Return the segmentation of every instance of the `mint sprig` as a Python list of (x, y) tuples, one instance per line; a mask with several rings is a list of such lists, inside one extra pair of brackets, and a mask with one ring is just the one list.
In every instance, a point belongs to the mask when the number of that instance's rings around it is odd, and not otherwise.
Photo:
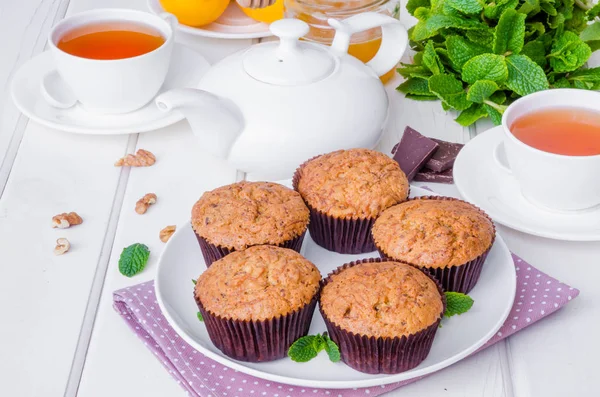
[(322, 334), (312, 335), (307, 335), (296, 340), (290, 347), (288, 351), (288, 355), (294, 362), (307, 362), (316, 357), (320, 351), (325, 350), (329, 358), (333, 362), (338, 362), (341, 358), (338, 346), (330, 338), (326, 332)]
[(118, 264), (120, 273), (128, 277), (131, 277), (141, 272), (145, 267), (149, 258), (150, 252), (146, 245), (139, 243), (135, 243), (123, 249)]
[(446, 301), (447, 303), (446, 310), (443, 316), (449, 317), (462, 314), (470, 310), (473, 305), (474, 301), (470, 296), (462, 293), (456, 292), (445, 292)]

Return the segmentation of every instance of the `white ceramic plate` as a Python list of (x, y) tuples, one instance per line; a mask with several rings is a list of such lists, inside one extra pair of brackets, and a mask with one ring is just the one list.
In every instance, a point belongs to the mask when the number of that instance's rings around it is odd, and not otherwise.
[[(505, 321), (513, 304), (516, 286), (516, 273), (510, 253), (502, 239), (498, 236), (483, 268), (479, 282), (470, 294), (475, 301), (473, 308), (465, 314), (444, 319), (441, 328), (437, 333), (430, 353), (424, 362), (412, 370), (393, 375), (370, 375), (355, 371), (341, 362), (331, 363), (325, 354), (321, 354), (309, 363), (295, 363), (288, 358), (266, 363), (250, 363), (233, 360), (224, 355), (211, 343), (205, 327), (196, 317), (198, 310), (193, 297), (193, 286), (190, 280), (195, 279), (206, 269), (197, 240), (190, 224), (186, 223), (178, 228), (167, 244), (159, 262), (155, 284), (158, 301), (167, 320), (183, 339), (196, 349), (218, 362), (241, 372), (265, 379), (293, 385), (326, 388), (342, 388), (367, 387), (392, 383), (424, 375), (446, 367), (474, 352), (494, 335)], [(360, 258), (377, 257), (377, 253), (358, 255), (343, 255), (328, 251), (316, 245), (307, 234), (302, 251), (303, 255), (317, 265), (324, 276), (340, 265)], [(326, 328), (317, 308), (310, 329), (311, 334), (324, 332)], [(413, 186), (413, 195), (430, 195), (433, 193)]]
[[(179, 111), (166, 112), (160, 111), (152, 101), (143, 108), (126, 114), (110, 115), (104, 115), (90, 112), (78, 105), (68, 109), (62, 109), (51, 106), (43, 97), (41, 91), (41, 78), (54, 69), (52, 55), (47, 51), (27, 61), (16, 73), (11, 83), (11, 93), (14, 102), (21, 112), (33, 120), (48, 127), (73, 133), (106, 135), (138, 133), (158, 129), (175, 123), (183, 119), (183, 115)], [(201, 78), (210, 66), (207, 60), (201, 55), (195, 51), (179, 44), (175, 44), (168, 73), (160, 93), (172, 88), (196, 88)]]
[[(197, 36), (214, 38), (229, 39), (251, 39), (268, 37), (272, 35), (267, 24), (256, 21), (244, 14), (240, 7), (232, 0), (228, 7), (222, 15), (213, 23), (200, 27), (193, 27), (181, 24), (177, 24), (177, 29), (181, 32)], [(159, 14), (166, 11), (162, 7), (159, 0), (147, 0), (148, 7), (152, 13)]]
[[(493, 151), (496, 146), (503, 138), (502, 126), (498, 126), (480, 134), (469, 142), (460, 152), (454, 164), (454, 180), (457, 188), (463, 197), (486, 211), (496, 222), (517, 230), (534, 235), (554, 239), (576, 241), (600, 241), (600, 206), (585, 211), (559, 212), (550, 211), (537, 207), (524, 198), (516, 179), (501, 168), (494, 159)], [(561, 188), (569, 189), (568, 185)]]

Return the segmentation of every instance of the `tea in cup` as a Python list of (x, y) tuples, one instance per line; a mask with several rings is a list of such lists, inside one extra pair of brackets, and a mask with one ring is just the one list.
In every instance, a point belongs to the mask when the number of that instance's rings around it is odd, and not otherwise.
[[(74, 15), (59, 22), (52, 30), (49, 37), (49, 44), (58, 74), (75, 99), (87, 110), (102, 113), (124, 113), (136, 110), (147, 104), (156, 96), (167, 75), (174, 42), (173, 23), (177, 21), (174, 16), (166, 13), (164, 18), (140, 11), (121, 9), (98, 9)], [(44, 97), (56, 98), (47, 85), (43, 83)]]
[(511, 104), (503, 114), (502, 123), (504, 134), (503, 144), (510, 171), (519, 183), (523, 196), (535, 205), (546, 209), (566, 211), (587, 209), (600, 204), (600, 184), (597, 179), (600, 172), (600, 92), (572, 89), (553, 89), (535, 93), (521, 98)]

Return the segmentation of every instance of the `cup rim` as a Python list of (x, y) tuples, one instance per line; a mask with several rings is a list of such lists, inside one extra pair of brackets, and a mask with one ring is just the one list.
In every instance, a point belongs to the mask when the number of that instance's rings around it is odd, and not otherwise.
[[(50, 49), (72, 58), (86, 62), (103, 63), (113, 63), (133, 60), (142, 58), (150, 55), (162, 49), (173, 42), (174, 38), (174, 28), (167, 19), (160, 18), (161, 16), (139, 10), (123, 8), (99, 8), (73, 14), (59, 21), (49, 32), (47, 41)], [(166, 24), (169, 33), (162, 44), (152, 51), (139, 55), (131, 57), (114, 59), (96, 59), (83, 57), (71, 54), (58, 48), (53, 37), (58, 29), (74, 19), (84, 17), (96, 15), (109, 14), (134, 14), (148, 16), (158, 22), (150, 25), (163, 32), (163, 29), (156, 26), (159, 22)], [(116, 20), (125, 18), (117, 16), (106, 18), (106, 20)], [(173, 14), (163, 13), (166, 15), (171, 15)]]
[[(553, 153), (536, 148), (525, 143), (514, 136), (508, 125), (508, 118), (510, 113), (514, 112), (514, 107), (525, 100), (530, 100), (537, 97), (551, 95), (558, 95), (560, 98), (560, 92), (576, 92), (580, 93), (584, 92), (593, 95), (597, 95), (600, 101), (600, 92), (570, 88), (555, 88), (536, 92), (522, 97), (511, 103), (502, 115), (501, 125), (503, 128), (504, 135), (506, 136), (518, 145), (532, 151), (537, 154), (552, 157), (570, 159), (574, 161), (582, 161), (600, 158), (600, 154), (576, 156)], [(559, 105), (555, 107), (561, 107), (582, 108), (577, 106), (572, 106), (569, 104)], [(538, 110), (549, 108), (549, 105), (535, 109)]]

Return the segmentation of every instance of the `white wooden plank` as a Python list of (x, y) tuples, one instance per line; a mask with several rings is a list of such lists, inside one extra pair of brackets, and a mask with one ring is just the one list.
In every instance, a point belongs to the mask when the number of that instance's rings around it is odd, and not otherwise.
[(597, 281), (600, 277), (600, 268), (597, 263), (600, 256), (600, 243), (582, 243), (558, 241), (535, 237), (501, 227), (500, 230), (512, 250), (541, 270), (566, 283), (581, 290), (581, 294), (558, 312), (510, 338), (508, 345), (512, 376), (514, 382), (515, 396), (588, 396), (595, 395), (595, 381), (597, 377), (597, 367), (595, 352), (600, 352), (600, 341), (597, 336), (600, 325), (600, 292)]
[[(124, 152), (127, 137), (86, 137), (51, 131), (31, 122), (25, 134), (0, 203), (0, 302), (4, 322), (0, 330), (0, 363), (0, 395), (15, 396), (62, 396), (67, 380), (90, 290), (105, 234), (120, 171), (112, 165)], [(85, 223), (67, 230), (51, 229), (50, 219), (56, 213), (76, 211), (83, 217)], [(67, 237), (72, 245), (71, 251), (58, 258), (52, 253), (57, 237)]]
[[(79, 389), (79, 396), (136, 395), (184, 395), (181, 391), (160, 364), (132, 334), (112, 307), (112, 291), (154, 278), (157, 261), (164, 245), (158, 238), (159, 231), (169, 224), (180, 224), (189, 219), (192, 206), (204, 191), (235, 181), (236, 171), (224, 163), (202, 154), (201, 145), (191, 133), (186, 123), (180, 123), (170, 128), (140, 136), (138, 147), (152, 151), (158, 157), (155, 165), (145, 169), (133, 169), (130, 175), (103, 293)], [(152, 253), (150, 261), (142, 274), (129, 279), (119, 274), (117, 264), (122, 248), (135, 242), (147, 244)], [(156, 193), (158, 197), (157, 203), (149, 208), (147, 214), (141, 215), (134, 212), (135, 202), (145, 194), (150, 192)]]
[(20, 114), (12, 102), (9, 89), (11, 78), (21, 65), (33, 56), (41, 52), (46, 44), (46, 36), (56, 20), (61, 18), (64, 13), (69, 2), (68, 0), (20, 0), (18, 6), (8, 1), (0, 4), (0, 37), (2, 37), (2, 56), (0, 60), (0, 195), (3, 189), (9, 174), (26, 126), (28, 119)]

